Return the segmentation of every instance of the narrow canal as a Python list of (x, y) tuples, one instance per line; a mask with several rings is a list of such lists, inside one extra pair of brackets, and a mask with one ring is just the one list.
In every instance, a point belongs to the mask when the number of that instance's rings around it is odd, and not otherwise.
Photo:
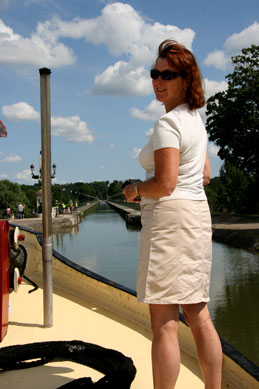
[[(231, 344), (253, 362), (259, 366), (259, 338), (258, 334), (259, 322), (259, 308), (258, 304), (259, 288), (259, 255), (218, 243), (213, 242), (213, 259), (211, 289), (211, 300), (209, 307), (213, 321), (221, 337)], [(125, 222), (120, 215), (105, 203), (101, 203), (87, 215), (77, 228), (55, 234), (53, 240), (53, 247), (60, 253), (76, 263), (109, 279), (135, 290), (136, 286), (136, 274), (138, 255), (138, 242), (140, 233), (140, 229), (128, 229)]]

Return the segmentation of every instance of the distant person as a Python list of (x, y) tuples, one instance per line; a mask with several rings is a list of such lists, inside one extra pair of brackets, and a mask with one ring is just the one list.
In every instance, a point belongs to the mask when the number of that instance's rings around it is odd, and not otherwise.
[(24, 210), (24, 207), (20, 201), (17, 208), (18, 210), (18, 219), (22, 219)]
[(59, 203), (57, 199), (55, 204), (56, 214), (56, 218), (59, 214)]
[(59, 204), (59, 213), (60, 215), (63, 214), (63, 209), (61, 201), (57, 204)]
[(210, 165), (207, 152), (207, 133), (198, 111), (205, 103), (200, 72), (195, 58), (191, 52), (183, 46), (172, 40), (166, 40), (160, 44), (156, 61), (150, 73), (154, 92), (158, 101), (163, 103), (166, 112), (156, 123), (148, 144), (143, 148), (139, 156), (141, 165), (146, 171), (146, 180), (127, 185), (123, 190), (126, 199), (132, 201), (141, 195), (141, 215), (142, 227), (140, 239), (137, 290), (138, 301), (149, 304), (153, 337), (152, 351), (153, 380), (155, 389), (174, 389), (178, 377), (180, 368), (180, 350), (178, 340), (179, 307), (181, 307), (194, 337), (206, 388), (221, 389), (222, 351), (220, 340), (211, 320), (208, 308), (211, 264), (212, 258), (212, 239), (211, 218), (206, 196), (203, 186), (208, 184), (210, 179)]
[(6, 209), (6, 214), (8, 219), (12, 218), (11, 217), (11, 208), (8, 206)]
[(42, 214), (42, 203), (40, 202), (37, 208), (37, 214), (39, 214), (37, 215)]

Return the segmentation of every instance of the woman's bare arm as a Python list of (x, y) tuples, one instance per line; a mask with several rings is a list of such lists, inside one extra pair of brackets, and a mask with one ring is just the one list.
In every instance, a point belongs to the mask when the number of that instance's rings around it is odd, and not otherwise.
[(208, 151), (206, 154), (206, 156), (205, 163), (203, 173), (203, 185), (205, 186), (209, 184), (210, 183), (211, 173), (211, 167), (208, 155)]
[[(158, 198), (170, 195), (175, 188), (178, 176), (179, 156), (179, 150), (177, 149), (168, 147), (157, 150), (154, 152), (155, 166), (155, 176), (149, 180), (142, 182), (138, 183), (138, 189), (141, 196), (152, 198)], [(130, 202), (136, 197), (136, 195), (134, 184), (132, 184), (127, 186), (123, 189), (123, 193)]]

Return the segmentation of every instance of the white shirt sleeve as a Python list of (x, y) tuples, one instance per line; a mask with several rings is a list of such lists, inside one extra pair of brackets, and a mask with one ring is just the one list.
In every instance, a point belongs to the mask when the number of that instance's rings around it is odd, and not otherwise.
[(165, 114), (165, 116), (159, 119), (156, 123), (154, 128), (153, 137), (153, 149), (154, 151), (162, 148), (169, 147), (180, 149), (180, 145), (181, 135), (179, 130), (174, 121), (170, 118), (168, 118)]

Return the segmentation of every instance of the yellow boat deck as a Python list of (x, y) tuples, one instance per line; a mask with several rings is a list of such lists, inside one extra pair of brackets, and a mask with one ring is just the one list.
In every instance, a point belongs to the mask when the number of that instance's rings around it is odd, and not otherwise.
[[(42, 288), (28, 295), (28, 291), (33, 287), (22, 282), (18, 293), (10, 293), (10, 308), (8, 332), (2, 342), (0, 347), (37, 342), (63, 340), (79, 340), (99, 345), (106, 348), (111, 348), (121, 352), (132, 359), (137, 370), (136, 376), (131, 386), (132, 389), (148, 389), (153, 387), (152, 380), (150, 351), (151, 347), (150, 332), (131, 322), (118, 316), (111, 312), (63, 292), (53, 293), (53, 328), (43, 328), (43, 293)], [(14, 388), (27, 389), (36, 389), (56, 388), (80, 377), (91, 377), (94, 382), (103, 376), (102, 374), (85, 366), (69, 361), (51, 362), (43, 366), (13, 371), (0, 372), (0, 389), (10, 389)], [(204, 387), (202, 381), (197, 363), (193, 358), (183, 354), (182, 359), (181, 373), (176, 388), (189, 388), (196, 389)]]
[[(151, 334), (148, 308), (147, 304), (138, 304), (134, 293), (75, 264), (56, 253), (52, 258), (53, 285), (54, 289), (53, 298), (53, 328), (44, 328), (43, 305), (43, 292), (41, 288), (31, 294), (27, 293), (33, 287), (23, 282), (20, 287), (18, 293), (13, 292), (9, 295), (10, 303), (9, 323), (7, 335), (0, 344), (0, 352), (2, 347), (40, 342), (73, 340), (96, 344), (105, 348), (116, 350), (131, 358), (138, 371), (130, 389), (152, 389), (151, 344)], [(89, 377), (95, 382), (102, 378), (102, 373), (80, 364), (69, 361), (54, 361), (42, 366), (12, 371), (0, 371), (0, 389), (46, 389), (57, 388), (78, 378)], [(178, 329), (181, 352), (181, 365), (180, 374), (175, 389), (198, 389), (205, 388), (198, 363), (194, 341), (188, 326), (181, 322)], [(243, 358), (241, 365), (233, 360), (233, 356), (236, 351), (232, 349), (223, 357), (223, 373), (222, 388), (235, 389), (259, 389), (258, 374), (258, 369)], [(26, 236), (25, 245), (28, 252), (28, 258), (25, 275), (42, 286), (43, 283), (42, 248), (36, 234), (29, 231), (23, 231)]]

